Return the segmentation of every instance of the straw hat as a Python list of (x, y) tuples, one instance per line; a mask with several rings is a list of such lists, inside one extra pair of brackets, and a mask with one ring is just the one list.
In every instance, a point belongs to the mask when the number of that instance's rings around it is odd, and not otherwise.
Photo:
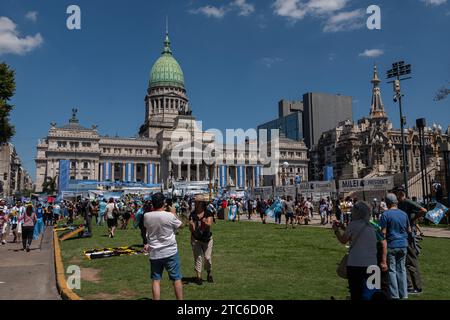
[(194, 201), (203, 202), (209, 202), (210, 200), (209, 194), (198, 194), (194, 196)]

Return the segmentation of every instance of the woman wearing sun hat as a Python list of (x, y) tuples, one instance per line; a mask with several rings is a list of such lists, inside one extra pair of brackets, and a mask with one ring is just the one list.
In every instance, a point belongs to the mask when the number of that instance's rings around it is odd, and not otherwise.
[(212, 273), (212, 258), (213, 239), (211, 230), (213, 222), (213, 213), (208, 210), (207, 209), (209, 199), (208, 195), (199, 194), (194, 197), (195, 205), (195, 211), (192, 212), (189, 219), (189, 226), (191, 233), (191, 242), (194, 258), (194, 268), (196, 272), (196, 279), (197, 284), (201, 285), (203, 281), (202, 278), (202, 266), (204, 261), (206, 271), (207, 271), (207, 282), (213, 282)]

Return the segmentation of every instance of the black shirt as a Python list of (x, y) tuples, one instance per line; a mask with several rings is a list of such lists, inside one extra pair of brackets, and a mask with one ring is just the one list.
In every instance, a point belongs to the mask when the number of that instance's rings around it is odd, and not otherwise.
[(206, 227), (205, 220), (210, 217), (213, 217), (213, 212), (212, 214), (209, 210), (205, 210), (204, 215), (200, 220), (195, 212), (195, 211), (190, 215), (189, 220), (194, 222), (195, 228), (195, 230), (192, 234), (193, 238), (196, 240), (203, 242), (209, 242), (212, 236), (212, 232)]
[(421, 211), (423, 207), (421, 206), (417, 203), (409, 199), (403, 199), (405, 200), (399, 202), (398, 207), (401, 210), (405, 212), (408, 216), (410, 220), (410, 222), (412, 222), (417, 218), (421, 216)]

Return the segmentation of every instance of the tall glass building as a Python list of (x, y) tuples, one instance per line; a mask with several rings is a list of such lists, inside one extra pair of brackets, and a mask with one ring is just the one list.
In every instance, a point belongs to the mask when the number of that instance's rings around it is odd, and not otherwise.
[(303, 139), (303, 119), (302, 112), (298, 111), (290, 114), (268, 122), (258, 126), (258, 131), (261, 129), (268, 129), (268, 137), (269, 141), (271, 138), (270, 134), (272, 129), (280, 129), (280, 134), (282, 133), (288, 138), (293, 140), (300, 141)]

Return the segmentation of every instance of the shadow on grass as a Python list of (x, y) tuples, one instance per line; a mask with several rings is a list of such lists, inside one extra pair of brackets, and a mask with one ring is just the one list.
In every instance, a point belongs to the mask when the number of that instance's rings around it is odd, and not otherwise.
[(183, 285), (193, 284), (197, 284), (197, 278), (195, 277), (183, 277), (182, 280)]

